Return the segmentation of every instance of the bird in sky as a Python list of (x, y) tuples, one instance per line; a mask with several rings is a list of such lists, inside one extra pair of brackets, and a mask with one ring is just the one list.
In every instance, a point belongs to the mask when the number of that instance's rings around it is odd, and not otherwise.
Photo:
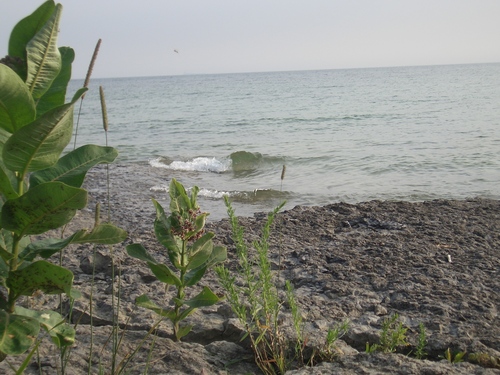
[(176, 53), (179, 53), (177, 49), (174, 49), (175, 54)]

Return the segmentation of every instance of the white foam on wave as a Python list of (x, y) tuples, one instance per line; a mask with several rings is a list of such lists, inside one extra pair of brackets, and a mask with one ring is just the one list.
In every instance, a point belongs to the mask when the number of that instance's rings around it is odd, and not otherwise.
[(203, 188), (199, 190), (198, 196), (202, 196), (207, 198), (216, 199), (222, 199), (225, 195), (230, 197), (234, 194), (233, 193), (215, 190), (216, 189), (207, 189)]
[(188, 161), (174, 161), (170, 164), (166, 164), (160, 160), (162, 158), (158, 158), (150, 160), (149, 163), (152, 167), (170, 169), (180, 171), (188, 171), (209, 172), (222, 173), (230, 169), (232, 163), (230, 158), (226, 159), (220, 160), (214, 157), (198, 157)]
[[(235, 193), (220, 191), (219, 191), (215, 189), (211, 189), (201, 188), (198, 193), (198, 197), (199, 196), (211, 199), (221, 199), (225, 196), (229, 196), (230, 197), (234, 195), (235, 195)], [(151, 187), (150, 190), (156, 192), (164, 192), (168, 193), (169, 189), (169, 185), (158, 185)], [(192, 188), (191, 187), (187, 189), (186, 189), (189, 193), (190, 192)]]
[(152, 186), (150, 189), (150, 191), (159, 192), (168, 192), (169, 190), (169, 189), (168, 185), (155, 185), (157, 186)]

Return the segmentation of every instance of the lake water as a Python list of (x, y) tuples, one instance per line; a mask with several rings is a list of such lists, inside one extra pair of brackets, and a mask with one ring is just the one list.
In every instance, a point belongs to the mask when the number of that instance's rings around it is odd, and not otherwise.
[[(486, 197), (500, 199), (500, 64), (464, 65), (257, 73), (151, 77), (92, 80), (89, 92), (83, 102), (78, 128), (77, 144), (89, 143), (104, 144), (98, 86), (103, 86), (106, 95), (109, 123), (108, 142), (121, 152), (117, 163), (148, 170), (148, 174), (156, 176), (148, 186), (152, 194), (163, 194), (173, 176), (189, 187), (196, 185), (201, 188), (199, 204), (219, 218), (224, 216), (223, 194), (228, 194), (236, 205), (238, 215), (249, 215), (257, 211), (267, 211), (286, 198), (288, 208), (298, 205), (322, 205), (339, 201), (357, 202), (375, 199), (416, 201), (443, 198)], [(69, 95), (84, 82), (76, 80), (71, 83)], [(285, 176), (281, 179), (283, 165), (287, 165)]]

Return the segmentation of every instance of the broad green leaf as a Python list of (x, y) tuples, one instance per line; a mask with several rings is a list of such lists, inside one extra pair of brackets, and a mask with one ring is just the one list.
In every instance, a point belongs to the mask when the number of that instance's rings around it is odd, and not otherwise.
[(106, 244), (110, 245), (112, 244), (116, 244), (124, 241), (127, 237), (127, 232), (122, 229), (115, 226), (111, 224), (99, 224), (93, 228), (90, 232), (85, 231), (83, 234), (78, 236), (73, 239), (72, 243), (83, 243)]
[(176, 212), (181, 213), (186, 213), (192, 208), (191, 202), (183, 185), (174, 179), (172, 179), (169, 188), (169, 193), (171, 200), (170, 205), (170, 209), (172, 213)]
[(191, 245), (189, 256), (190, 256), (187, 267), (188, 270), (196, 268), (203, 264), (207, 261), (210, 256), (212, 252), (213, 246), (212, 238), (215, 237), (213, 233), (209, 232), (204, 235)]
[(195, 221), (195, 231), (193, 232), (197, 233), (204, 228), (206, 220), (206, 218), (208, 215), (208, 213), (203, 213), (198, 215)]
[(30, 15), (24, 18), (15, 25), (11, 33), (9, 41), (9, 56), (18, 57), (26, 61), (26, 47), (29, 42), (45, 24), (50, 18), (54, 12), (55, 8), (55, 4), (53, 0), (45, 2)]
[(185, 282), (185, 286), (192, 286), (197, 284), (199, 280), (203, 277), (205, 273), (207, 268), (205, 264), (195, 269), (193, 269), (186, 273), (185, 276), (184, 280)]
[(40, 290), (46, 294), (61, 294), (63, 293), (70, 294), (73, 281), (73, 276), (72, 272), (65, 268), (58, 266), (46, 261), (42, 260), (33, 263), (24, 268), (10, 272), (7, 281), (7, 285), (16, 300), (23, 295), (30, 296), (35, 292)]
[(96, 226), (90, 231), (83, 229), (64, 239), (50, 238), (46, 238), (42, 240), (32, 242), (19, 254), (19, 258), (25, 261), (32, 261), (35, 257), (40, 256), (43, 258), (47, 258), (60, 251), (70, 244), (75, 243), (93, 243), (106, 245), (110, 245), (122, 242), (127, 238), (127, 232), (111, 224), (101, 224)]
[(62, 4), (57, 4), (50, 18), (28, 43), (26, 46), (27, 56), (27, 73), (26, 84), (34, 99), (38, 99), (46, 92), (47, 92), (55, 78), (57, 77), (61, 69), (62, 65), (61, 55), (57, 46), (57, 37), (59, 30), (59, 22), (62, 10)]
[[(71, 139), (73, 126), (73, 110), (74, 102), (71, 102), (48, 112), (39, 118), (15, 132), (5, 143), (2, 154), (5, 165), (10, 170), (18, 172), (23, 176), (27, 173), (47, 168), (55, 164), (58, 160), (60, 155)], [(83, 90), (79, 93), (83, 94)]]
[(81, 187), (85, 178), (87, 172), (96, 165), (102, 163), (110, 163), (114, 161), (118, 154), (117, 150), (111, 147), (106, 147), (94, 145), (85, 145), (70, 152), (59, 159), (55, 165), (49, 168), (35, 172), (30, 175), (30, 186), (33, 187), (41, 183), (52, 181), (59, 181), (71, 186), (77, 187)]
[(197, 308), (201, 307), (214, 305), (215, 303), (219, 302), (220, 298), (215, 294), (207, 287), (205, 286), (201, 292), (197, 295), (191, 299), (189, 300), (184, 301), (185, 304), (191, 307)]
[[(10, 138), (11, 134), (11, 133), (7, 131), (0, 127), (0, 153), (3, 149), (3, 147), (7, 140)], [(3, 158), (0, 158), (0, 162), (2, 159)]]
[(154, 229), (157, 240), (166, 248), (169, 258), (173, 265), (177, 268), (181, 268), (181, 261), (180, 256), (182, 245), (182, 240), (178, 237), (172, 236), (170, 227), (165, 225), (166, 221), (157, 219), (154, 223)]
[(191, 325), (184, 325), (186, 326), (179, 327), (179, 329), (176, 335), (176, 337), (179, 341), (182, 337), (186, 336), (192, 329), (194, 327)]
[[(0, 258), (0, 283), (4, 288), (5, 286), (5, 282), (8, 276), (8, 274), (10, 270), (10, 263), (6, 262), (3, 258)], [(7, 309), (6, 305), (1, 304), (6, 301), (3, 300), (4, 296), (0, 295), (0, 310), (3, 309)]]
[(148, 296), (144, 295), (140, 295), (142, 296), (137, 297), (135, 301), (136, 305), (150, 310), (153, 311), (159, 315), (162, 316), (166, 317), (172, 320), (175, 319), (175, 314), (173, 310), (169, 309), (164, 309), (155, 304), (154, 302), (150, 300)]
[(48, 258), (55, 253), (61, 251), (70, 244), (71, 244), (74, 238), (85, 234), (86, 230), (82, 230), (75, 233), (69, 237), (65, 239), (48, 238), (37, 241), (32, 242), (27, 246), (24, 249), (19, 255), (19, 258), (25, 261), (30, 261), (35, 260), (36, 256), (40, 256), (44, 258)]
[(151, 256), (143, 246), (143, 245), (136, 243), (134, 243), (126, 246), (126, 250), (129, 256), (133, 257), (140, 260), (153, 264), (157, 264), (156, 260)]
[(186, 269), (189, 270), (195, 269), (202, 265), (206, 264), (206, 263), (210, 256), (212, 251), (213, 245), (214, 244), (210, 243), (209, 246), (204, 246), (202, 251), (200, 251), (193, 257), (189, 260)]
[[(17, 191), (19, 183), (16, 176), (14, 172), (5, 167), (2, 157), (4, 145), (7, 140), (11, 134), (4, 130), (5, 129), (0, 128), (0, 211), (3, 204), (4, 200), (17, 198), (19, 195)], [(23, 187), (25, 184), (23, 180)]]
[[(7, 199), (14, 199), (18, 197), (19, 196), (12, 185), (12, 172), (4, 168), (1, 162), (0, 163), (0, 195), (4, 195)], [(0, 207), (1, 209), (1, 205), (0, 203)]]
[(190, 203), (192, 208), (197, 208), (197, 201), (196, 201), (198, 193), (199, 193), (199, 188), (198, 186), (194, 186), (191, 190), (191, 192)]
[(216, 264), (223, 262), (227, 259), (227, 248), (223, 246), (215, 246), (209, 258), (206, 263), (206, 266), (210, 268)]
[(40, 328), (39, 322), (35, 319), (29, 317), (12, 314), (8, 314), (6, 311), (0, 310), (0, 352), (10, 355), (18, 355), (23, 353), (30, 348), (38, 336)]
[(82, 298), (82, 293), (78, 290), (74, 288), (71, 288), (70, 292), (69, 297), (74, 300), (78, 300)]
[(182, 321), (183, 320), (196, 311), (196, 308), (194, 307), (190, 307), (186, 309), (182, 311), (182, 312), (176, 320), (178, 321)]
[(63, 317), (59, 313), (50, 310), (36, 311), (27, 309), (20, 306), (16, 306), (15, 313), (19, 315), (36, 319), (44, 330), (49, 333), (53, 341), (59, 348), (74, 344), (75, 340), (75, 330), (65, 322)]
[(51, 229), (56, 229), (69, 222), (73, 217), (78, 209), (82, 209), (86, 206), (87, 198), (87, 190), (71, 187), (59, 182), (49, 182), (37, 186), (18, 198), (6, 202), (2, 208), (0, 220), (0, 226), (4, 228), (12, 231), (19, 235), (38, 234), (43, 233)]
[(206, 271), (206, 269), (210, 268), (216, 264), (225, 261), (227, 257), (227, 249), (222, 246), (215, 246), (212, 251), (205, 263), (198, 267), (187, 272), (184, 279), (186, 286), (192, 286), (196, 284), (204, 275)]
[(0, 246), (0, 256), (4, 261), (6, 263), (10, 261), (10, 260), (14, 258), (14, 255), (6, 249), (5, 248)]
[(74, 94), (72, 98), (71, 103), (74, 103), (80, 99), (87, 90), (88, 92), (88, 88), (84, 87), (78, 89), (76, 93)]
[[(4, 229), (0, 229), (0, 248), (6, 252), (2, 254), (2, 258), (6, 261), (12, 259), (13, 255), (12, 255), (14, 239), (11, 231)], [(30, 242), (30, 238), (24, 236), (19, 242), (19, 248), (22, 249), (26, 247)]]
[(154, 199), (152, 199), (152, 201), (156, 211), (155, 225), (156, 225), (160, 226), (157, 228), (163, 227), (160, 229), (166, 233), (166, 234), (170, 234), (172, 225), (172, 218), (171, 216), (167, 216), (164, 209), (159, 202), (158, 202)]
[(65, 103), (67, 86), (71, 78), (72, 68), (72, 64), (75, 57), (75, 53), (73, 49), (69, 47), (60, 47), (59, 49), (62, 61), (62, 67), (58, 75), (51, 85), (48, 91), (38, 100), (36, 108), (37, 117), (39, 117), (50, 110)]
[(35, 119), (35, 103), (27, 87), (18, 75), (10, 68), (0, 63), (0, 127), (9, 133), (13, 133), (21, 128)]
[(158, 202), (154, 199), (152, 199), (152, 201), (156, 211), (156, 220), (161, 221), (163, 222), (166, 227), (168, 227), (167, 218), (164, 209), (159, 202)]
[(71, 243), (85, 243), (108, 244), (113, 244), (121, 242), (126, 239), (127, 233), (121, 229), (109, 224), (102, 224), (94, 227), (91, 231), (85, 230), (80, 230), (67, 238), (63, 239), (48, 238), (32, 242), (20, 253), (19, 258), (25, 261), (32, 261), (36, 256), (40, 256), (44, 258), (48, 258), (57, 252), (62, 250)]
[(147, 264), (156, 277), (162, 282), (170, 285), (174, 285), (179, 287), (183, 285), (178, 277), (170, 268), (163, 264), (149, 263)]

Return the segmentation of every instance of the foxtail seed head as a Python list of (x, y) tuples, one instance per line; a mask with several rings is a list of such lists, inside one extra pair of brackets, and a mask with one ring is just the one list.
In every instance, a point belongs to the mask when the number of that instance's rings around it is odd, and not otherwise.
[(109, 131), (108, 130), (108, 121), (106, 105), (104, 91), (102, 86), (99, 87), (101, 105), (103, 122), (103, 127), (105, 132)]
[[(83, 87), (87, 88), (92, 74), (93, 69), (100, 47), (102, 39), (99, 39), (94, 50), (94, 51), (87, 73), (84, 83)], [(82, 100), (84, 98), (85, 94), (85, 92), (82, 96)]]

